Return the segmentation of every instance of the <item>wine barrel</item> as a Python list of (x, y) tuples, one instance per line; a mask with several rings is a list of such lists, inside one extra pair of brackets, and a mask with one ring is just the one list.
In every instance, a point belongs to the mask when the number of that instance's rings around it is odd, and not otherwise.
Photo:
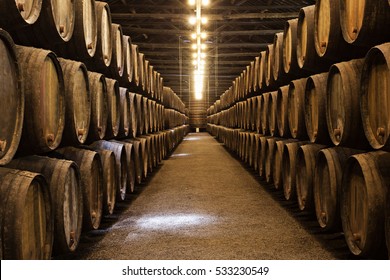
[[(145, 137), (139, 137), (134, 139), (140, 142), (140, 147), (142, 158), (142, 163), (141, 163), (143, 174), (143, 176), (144, 180), (147, 176), (149, 168), (149, 146)], [(173, 143), (169, 148), (170, 152), (173, 148)]]
[(265, 179), (266, 174), (265, 170), (266, 160), (266, 145), (267, 139), (272, 138), (269, 136), (260, 136), (258, 150), (259, 151), (258, 158), (258, 164), (259, 174), (260, 178)]
[(130, 131), (129, 136), (134, 138), (137, 134), (137, 113), (136, 108), (137, 110), (136, 98), (136, 94), (132, 92), (128, 92), (130, 104), (129, 119), (130, 117)]
[(65, 117), (64, 82), (62, 70), (56, 56), (53, 52), (34, 48), (17, 46), (16, 50), (23, 80), (24, 91), (25, 95), (25, 111), (26, 117), (24, 121), (22, 138), (20, 144), (19, 153), (27, 154), (48, 152), (58, 147), (61, 141), (64, 128)]
[(276, 141), (281, 140), (283, 140), (281, 138), (271, 137), (266, 140), (265, 147), (265, 176), (266, 182), (271, 183), (273, 182), (273, 169), (275, 161), (274, 160), (274, 154), (276, 146)]
[(103, 178), (103, 214), (112, 215), (114, 212), (116, 200), (116, 196), (118, 187), (118, 180), (117, 171), (116, 158), (114, 152), (105, 149), (95, 148), (95, 149), (87, 146), (88, 148), (93, 149), (99, 154), (101, 159), (103, 170), (102, 176)]
[[(18, 4), (23, 6), (23, 14), (30, 18), (34, 18), (37, 20), (32, 24), (30, 24), (21, 29), (10, 27), (6, 27), (12, 30), (13, 36), (18, 43), (22, 45), (54, 50), (61, 44), (69, 42), (73, 35), (75, 22), (75, 5), (74, 1), (68, 0), (54, 0), (48, 1), (34, 0), (34, 1), (4, 1), (7, 2), (14, 2), (13, 5), (17, 2)], [(37, 3), (41, 2), (42, 5), (39, 12), (37, 10), (33, 11), (30, 9), (34, 7), (34, 2)], [(9, 12), (8, 7), (3, 10)], [(8, 24), (13, 24), (12, 21), (8, 21)], [(26, 11), (25, 6), (29, 6)]]
[(364, 149), (368, 147), (368, 143), (364, 134), (360, 112), (360, 103), (359, 85), (364, 61), (360, 59), (332, 65), (329, 72), (327, 83), (327, 108), (326, 115), (329, 134), (332, 141), (335, 145), (347, 146), (353, 148), (359, 148)]
[(314, 179), (316, 158), (319, 151), (327, 147), (325, 145), (317, 144), (309, 144), (301, 146), (298, 150), (296, 162), (297, 166), (296, 171), (296, 190), (297, 194), (298, 206), (301, 211), (307, 210), (308, 211), (312, 211), (314, 207), (313, 186)]
[(146, 91), (146, 87), (147, 83), (146, 78), (145, 61), (145, 57), (144, 53), (139, 52), (138, 55), (138, 67), (139, 85), (140, 88), (143, 92)]
[(135, 167), (134, 156), (135, 154), (133, 144), (129, 142), (125, 141), (122, 141), (110, 140), (124, 145), (125, 150), (126, 154), (127, 166), (127, 185), (126, 192), (129, 193), (133, 193), (135, 188)]
[(290, 78), (298, 78), (304, 75), (303, 71), (299, 68), (297, 58), (297, 32), (298, 18), (286, 21), (283, 36), (283, 65), (285, 74)]
[(274, 48), (273, 44), (268, 44), (266, 50), (265, 60), (264, 65), (265, 79), (265, 83), (266, 87), (271, 88), (275, 85), (275, 82), (273, 74), (274, 52)]
[(259, 85), (258, 81), (260, 68), (260, 57), (258, 56), (256, 57), (255, 58), (253, 68), (252, 86), (253, 92), (254, 94), (258, 93), (259, 89)]
[(360, 49), (346, 43), (343, 38), (340, 23), (340, 13), (339, 9), (341, 0), (318, 0), (315, 5), (314, 32), (315, 49), (319, 56), (325, 59), (337, 62), (343, 60), (364, 56), (365, 50)]
[(97, 28), (97, 39), (95, 56), (94, 57), (93, 68), (102, 72), (106, 73), (108, 67), (110, 66), (112, 58), (113, 46), (112, 44), (113, 40), (112, 27), (111, 29), (112, 24), (111, 13), (110, 8), (108, 3), (100, 1), (95, 1), (96, 16)]
[(15, 46), (13, 41), (9, 34), (0, 28), (0, 63), (3, 71), (0, 71), (0, 98), (2, 101), (0, 104), (0, 111), (2, 112), (2, 116), (0, 119), (0, 166), (9, 163), (14, 156), (18, 148), (22, 132), (23, 124), (25, 103), (24, 88), (22, 82), (21, 75), (17, 57), (16, 56)]
[[(255, 145), (254, 149), (253, 162), (253, 166), (254, 170), (258, 173), (259, 167), (259, 162), (260, 144), (260, 137), (263, 135), (256, 133), (254, 134), (255, 140), (254, 146)], [(230, 130), (228, 130), (230, 136), (228, 141), (230, 142), (229, 144), (230, 150), (232, 146), (232, 142), (231, 137), (232, 131)]]
[(112, 23), (111, 27), (112, 31), (112, 58), (111, 63), (109, 68), (105, 74), (112, 79), (121, 80), (123, 76), (125, 66), (124, 55), (123, 51), (124, 51), (123, 45), (124, 45), (123, 33), (121, 25), (113, 23)]
[(287, 86), (280, 87), (278, 90), (277, 101), (277, 111), (276, 118), (278, 130), (278, 132), (281, 137), (287, 138), (291, 135), (288, 122), (288, 101), (289, 89), (289, 85), (285, 85)]
[(283, 140), (277, 140), (275, 144), (273, 159), (274, 163), (273, 164), (273, 172), (272, 170), (273, 178), (273, 183), (276, 190), (283, 188), (282, 164), (283, 151), (284, 151), (285, 144), (298, 141), (299, 140), (293, 139), (285, 139)]
[(120, 93), (119, 91), (120, 97), (120, 121), (118, 133), (117, 137), (120, 138), (124, 138), (128, 136), (129, 135), (130, 127), (129, 113), (130, 111), (130, 103), (128, 91), (126, 88), (120, 87)]
[(144, 134), (144, 130), (145, 126), (144, 122), (144, 118), (145, 112), (144, 114), (143, 100), (143, 96), (140, 94), (136, 94), (136, 106), (137, 124), (137, 134), (141, 135)]
[(92, 59), (96, 53), (97, 39), (97, 26), (95, 6), (95, 0), (80, 0), (75, 2), (75, 18), (74, 29), (73, 34), (68, 43), (60, 46), (61, 47), (57, 50), (59, 55), (72, 59), (79, 61), (83, 61), (88, 64)]
[(120, 97), (119, 84), (117, 80), (106, 78), (107, 90), (107, 98), (108, 112), (107, 123), (106, 134), (105, 139), (111, 139), (117, 137), (119, 131), (120, 119)]
[(133, 75), (132, 79), (131, 79), (134, 86), (134, 87), (138, 87), (140, 84), (139, 68), (138, 63), (139, 52), (138, 45), (132, 44), (131, 43), (131, 48), (132, 66), (133, 70), (132, 71)]
[(285, 84), (287, 79), (287, 77), (284, 71), (283, 56), (283, 43), (284, 33), (282, 32), (278, 32), (280, 33), (275, 33), (274, 37), (273, 46), (274, 51), (273, 60), (272, 65), (273, 63), (273, 79), (279, 84)]
[(304, 141), (300, 141), (296, 142), (285, 143), (283, 151), (282, 160), (282, 168), (283, 186), (283, 190), (284, 196), (287, 201), (292, 200), (296, 198), (296, 181), (297, 163), (296, 165), (297, 154), (299, 147), (309, 143)]
[(87, 139), (90, 122), (91, 112), (91, 105), (90, 90), (87, 70), (84, 64), (79, 62), (58, 58), (61, 65), (64, 77), (65, 87), (65, 126), (61, 144), (66, 145), (75, 145), (84, 143)]
[(5, 168), (0, 168), (0, 204), (1, 202), (0, 214), (2, 259), (14, 259), (34, 260), (43, 259), (47, 260), (51, 258), (53, 238), (53, 217), (51, 209), (49, 189), (43, 176), (36, 173)]
[(372, 48), (367, 55), (364, 64), (361, 77), (360, 90), (360, 104), (362, 121), (365, 134), (371, 146), (375, 149), (386, 148), (387, 150), (390, 145), (389, 141), (390, 113), (390, 100), (388, 97), (390, 93), (390, 42), (382, 45)]
[(91, 118), (89, 130), (87, 140), (87, 142), (91, 142), (102, 139), (105, 137), (108, 120), (108, 109), (107, 86), (105, 77), (102, 74), (93, 72), (88, 72), (89, 85), (90, 89), (91, 97)]
[(258, 76), (258, 82), (259, 90), (261, 90), (265, 88), (266, 86), (266, 77), (265, 79), (266, 71), (265, 65), (266, 61), (266, 51), (261, 51), (260, 54), (260, 60)]
[(257, 105), (258, 99), (257, 101), (257, 96), (251, 98), (251, 110), (250, 121), (251, 125), (250, 129), (253, 131), (256, 131), (257, 127), (257, 119), (258, 110), (257, 112), (258, 103)]
[(147, 97), (150, 97), (150, 79), (149, 81), (150, 76), (149, 72), (150, 70), (149, 65), (150, 67), (150, 63), (149, 61), (145, 59), (144, 65), (145, 79), (145, 93)]
[(133, 64), (133, 59), (132, 54), (133, 56), (132, 49), (132, 41), (130, 36), (128, 36), (124, 35), (124, 51), (123, 51), (125, 59), (125, 69), (126, 77), (123, 77), (123, 79), (126, 83), (126, 85), (132, 82), (133, 76), (133, 67), (132, 62)]
[(363, 151), (361, 151), (340, 147), (335, 147), (333, 148), (323, 149), (317, 155), (313, 186), (313, 192), (316, 216), (319, 226), (325, 231), (337, 230), (341, 232), (340, 200), (341, 184), (342, 176), (346, 161), (352, 155)]
[(77, 251), (81, 234), (83, 214), (83, 205), (82, 188), (80, 180), (80, 176), (79, 167), (72, 161), (51, 158), (38, 156), (30, 156), (13, 160), (7, 167), (23, 170), (31, 172), (40, 173), (45, 177), (48, 182), (51, 200), (52, 215), (54, 218), (54, 229), (53, 252), (54, 255), (64, 254)]
[(34, 0), (30, 1), (18, 0), (13, 1), (9, 0), (3, 0), (1, 4), (2, 4), (0, 11), (0, 27), (4, 28), (11, 31), (20, 29), (26, 26), (34, 24), (36, 22), (40, 15), (42, 7), (42, 0)]
[[(256, 97), (256, 103), (255, 101), (256, 106), (254, 110), (255, 110), (254, 112), (256, 120), (256, 131), (257, 133), (261, 133), (262, 129), (261, 120), (261, 111), (260, 111), (262, 104), (261, 106), (262, 99), (261, 95), (257, 96)], [(235, 117), (234, 113), (232, 117), (235, 122), (236, 119), (236, 115)], [(234, 124), (233, 127), (235, 126)]]
[(84, 211), (83, 220), (83, 230), (86, 231), (97, 229), (99, 228), (102, 216), (103, 206), (103, 171), (101, 159), (99, 154), (93, 151), (75, 148), (73, 147), (67, 147), (56, 150), (53, 156), (57, 157), (57, 153), (65, 159), (74, 161), (79, 167), (80, 169), (82, 191), (83, 193), (83, 206)]
[(145, 134), (148, 134), (150, 129), (150, 125), (149, 127), (150, 121), (150, 116), (149, 118), (150, 112), (148, 106), (148, 98), (144, 96), (142, 98), (142, 105), (144, 114), (143, 119), (144, 117), (144, 130)]
[(268, 103), (268, 125), (269, 129), (268, 129), (271, 136), (278, 136), (277, 121), (276, 117), (277, 113), (277, 100), (278, 92), (276, 91), (272, 92), (271, 91)]
[(264, 93), (262, 96), (261, 106), (260, 110), (261, 116), (261, 120), (262, 134), (265, 135), (269, 135), (269, 124), (268, 126), (269, 120), (269, 114), (268, 110), (269, 106), (269, 101), (271, 93)]
[(297, 54), (297, 60), (298, 66), (302, 69), (316, 73), (327, 71), (330, 67), (330, 63), (324, 59), (319, 57), (317, 53), (315, 48), (314, 31), (315, 9), (315, 5), (300, 8), (297, 26), (297, 44), (296, 48)]
[(133, 155), (134, 165), (134, 173), (135, 183), (140, 184), (141, 184), (143, 177), (143, 156), (141, 148), (141, 142), (140, 140), (130, 139), (125, 139), (122, 141), (126, 142), (131, 143), (133, 147), (134, 151), (133, 150), (134, 157)]
[(305, 90), (304, 108), (304, 112), (307, 135), (312, 143), (331, 144), (327, 127), (326, 118), (326, 87), (327, 83), (328, 73), (324, 73), (311, 76), (307, 79)]
[(116, 166), (116, 175), (118, 184), (116, 190), (116, 200), (121, 201), (125, 200), (126, 191), (127, 187), (127, 172), (128, 170), (126, 152), (124, 145), (121, 143), (114, 142), (102, 140), (98, 140), (100, 141), (96, 141), (90, 145), (92, 148), (102, 150), (109, 150), (113, 152), (115, 156)]
[(390, 37), (390, 30), (383, 27), (388, 26), (389, 22), (390, 13), (388, 1), (384, 0), (371, 1), (365, 0), (356, 1), (346, 0), (340, 0), (340, 24), (344, 40), (351, 44), (364, 47), (372, 47), (381, 43), (388, 42)]
[(388, 192), (388, 185), (390, 170), (390, 154), (382, 151), (378, 151), (369, 153), (354, 155), (348, 159), (343, 173), (341, 193), (341, 218), (345, 239), (351, 252), (355, 255), (372, 258), (381, 258), (386, 254), (385, 227), (385, 206), (386, 192)]
[(307, 135), (305, 123), (304, 107), (305, 97), (305, 89), (307, 78), (301, 78), (303, 79), (295, 80), (291, 81), (289, 85), (288, 98), (288, 106), (287, 104), (288, 112), (288, 117), (289, 129), (293, 138), (303, 140), (307, 138)]

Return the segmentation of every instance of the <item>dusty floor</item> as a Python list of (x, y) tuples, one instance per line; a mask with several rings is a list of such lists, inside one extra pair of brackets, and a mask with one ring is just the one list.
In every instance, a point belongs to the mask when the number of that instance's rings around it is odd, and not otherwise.
[(261, 182), (256, 174), (242, 164), (211, 136), (205, 133), (188, 134), (168, 160), (164, 161), (143, 186), (139, 187), (136, 193), (129, 196), (129, 201), (119, 204), (115, 215), (104, 219), (101, 230), (84, 234), (78, 252), (71, 256), (62, 256), (57, 258), (86, 259), (297, 259), (348, 259), (353, 257), (349, 254), (342, 235), (338, 233), (326, 234), (319, 230), (313, 217), (299, 211), (295, 203), (283, 201), (282, 194), (274, 191), (272, 187)]

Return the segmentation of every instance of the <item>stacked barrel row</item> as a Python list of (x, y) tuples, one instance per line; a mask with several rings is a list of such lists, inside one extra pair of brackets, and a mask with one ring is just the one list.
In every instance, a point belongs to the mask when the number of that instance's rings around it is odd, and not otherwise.
[(172, 128), (182, 124), (188, 124), (188, 114), (186, 111), (186, 107), (184, 103), (170, 87), (163, 87), (163, 101), (165, 118), (165, 128)]
[(296, 200), (300, 210), (315, 213), (320, 227), (325, 231), (343, 231), (349, 251), (363, 258), (382, 258), (388, 253), (390, 245), (390, 192), (389, 187), (390, 158), (389, 147), (390, 111), (389, 98), (390, 76), (390, 34), (381, 27), (389, 25), (390, 8), (387, 1), (333, 1), (317, 1), (315, 6), (302, 8), (297, 19), (287, 21), (284, 33), (275, 34), (274, 44), (269, 46), (234, 80), (232, 85), (208, 110), (208, 130), (258, 172), (261, 178), (273, 184), (275, 188), (282, 191), (286, 200)]
[[(77, 251), (81, 233), (99, 228), (102, 218), (114, 213), (116, 202), (128, 199), (127, 194), (132, 192), (176, 146), (189, 130), (184, 121), (165, 127), (165, 107), (163, 103), (163, 81), (159, 74), (153, 70), (135, 45), (129, 44), (130, 38), (122, 34), (120, 26), (111, 23), (108, 4), (96, 1), (15, 1), (1, 0), (0, 19), (0, 31), (0, 56), (3, 69), (0, 73), (0, 105), (2, 116), (0, 123), (0, 223), (1, 233), (0, 259), (45, 259)], [(168, 108), (181, 109), (176, 107), (177, 100)], [(121, 56), (127, 62), (119, 65)]]

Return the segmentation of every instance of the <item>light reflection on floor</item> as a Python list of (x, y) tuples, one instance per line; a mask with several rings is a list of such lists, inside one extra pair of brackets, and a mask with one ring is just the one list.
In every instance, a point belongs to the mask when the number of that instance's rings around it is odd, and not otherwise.
[(193, 141), (200, 140), (200, 137), (187, 137), (182, 140), (184, 141)]
[(143, 229), (150, 230), (158, 230), (167, 231), (174, 230), (180, 228), (185, 228), (197, 226), (207, 225), (213, 222), (214, 218), (208, 215), (192, 214), (188, 214), (178, 213), (180, 214), (159, 215), (151, 216), (147, 216), (139, 218), (136, 222), (137, 226)]
[(184, 153), (179, 153), (177, 154), (172, 154), (171, 157), (182, 157), (189, 156), (192, 154)]

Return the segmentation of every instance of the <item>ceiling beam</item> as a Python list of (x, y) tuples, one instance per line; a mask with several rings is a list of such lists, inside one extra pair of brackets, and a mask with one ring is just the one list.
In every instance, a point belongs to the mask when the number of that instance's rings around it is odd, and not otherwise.
[[(224, 48), (241, 48), (245, 49), (260, 48), (264, 48), (268, 46), (270, 44), (266, 43), (219, 43), (218, 46), (219, 49)], [(148, 49), (178, 49), (178, 44), (174, 43), (170, 44), (171, 43), (149, 43), (133, 42), (133, 43), (138, 45), (141, 53), (143, 48)], [(189, 49), (191, 48), (191, 44), (184, 44), (181, 48)], [(207, 44), (206, 42), (206, 46), (211, 47), (213, 47), (213, 44)]]
[[(257, 19), (261, 20), (266, 19), (289, 19), (298, 17), (299, 12), (286, 12), (284, 13), (245, 13), (225, 15), (219, 14), (214, 14), (204, 15), (211, 21), (231, 20), (244, 19)], [(148, 19), (153, 19), (168, 20), (175, 19), (185, 21), (187, 21), (190, 15), (186, 14), (177, 14), (155, 13), (114, 13), (111, 15), (113, 21), (120, 20)]]
[[(274, 10), (278, 10), (282, 9), (287, 10), (291, 10), (298, 9), (302, 7), (302, 5), (266, 5), (244, 6), (225, 6), (227, 5), (215, 6), (215, 5), (206, 9), (209, 11), (217, 10), (230, 11), (255, 11)], [(136, 9), (159, 10), (163, 9), (168, 10), (182, 10), (183, 7), (175, 5), (153, 5), (134, 3), (129, 6)], [(113, 10), (118, 10), (127, 6), (121, 5), (112, 5)], [(192, 8), (186, 8), (186, 10), (191, 11), (194, 9)]]

